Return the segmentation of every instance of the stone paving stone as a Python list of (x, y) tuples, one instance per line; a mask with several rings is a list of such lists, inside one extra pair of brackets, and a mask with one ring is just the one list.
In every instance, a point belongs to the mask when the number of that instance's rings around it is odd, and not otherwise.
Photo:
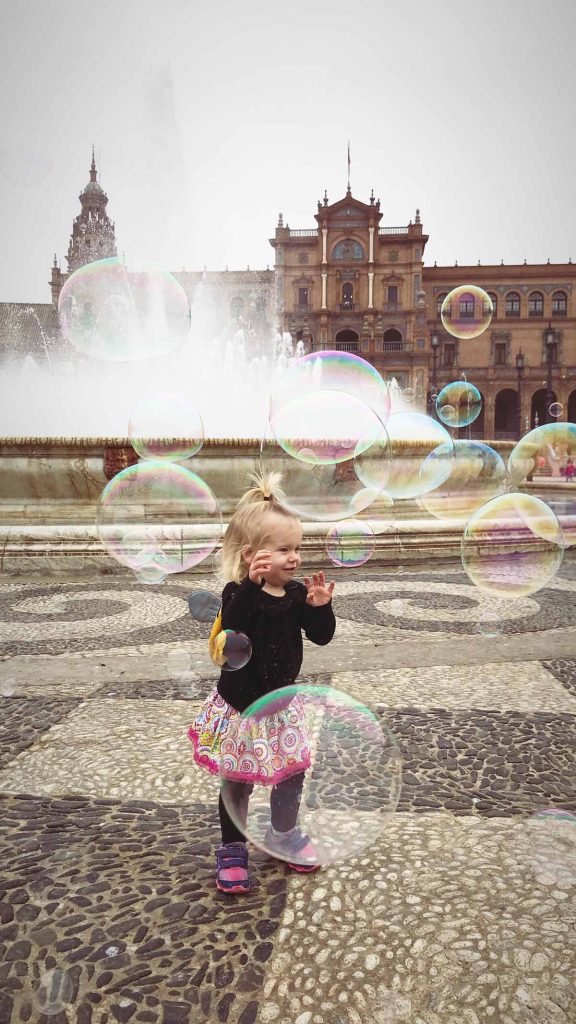
[(0, 696), (0, 769), (3, 768), (19, 754), (32, 746), (43, 738), (53, 725), (62, 721), (78, 704), (78, 700), (72, 699), (50, 700), (29, 700), (17, 697), (4, 698)]
[(576, 659), (559, 659), (557, 660), (547, 661), (543, 663), (546, 669), (553, 674), (567, 691), (576, 698)]
[(254, 888), (241, 902), (218, 892), (213, 885), (214, 849), (218, 842), (217, 817), (212, 803), (163, 808), (146, 801), (102, 801), (77, 798), (0, 797), (3, 827), (0, 837), (0, 947), (5, 958), (0, 974), (11, 1015), (0, 1018), (3, 1023), (25, 1021), (45, 970), (56, 968), (74, 977), (74, 995), (68, 1009), (93, 1008), (97, 1014), (110, 1013), (108, 1021), (130, 1019), (129, 1007), (150, 1010), (150, 1021), (176, 1020), (177, 1006), (183, 1014), (182, 1021), (215, 1020), (237, 1024), (259, 998), (279, 919), (285, 905), (286, 875), (284, 867), (261, 856), (253, 857)]

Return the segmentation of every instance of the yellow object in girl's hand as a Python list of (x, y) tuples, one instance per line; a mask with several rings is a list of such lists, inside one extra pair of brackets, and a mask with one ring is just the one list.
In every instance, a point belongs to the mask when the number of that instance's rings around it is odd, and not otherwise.
[(226, 634), (222, 629), (222, 617), (220, 608), (212, 626), (208, 643), (210, 655), (214, 663), (221, 667), (225, 662), (223, 651), (226, 640)]

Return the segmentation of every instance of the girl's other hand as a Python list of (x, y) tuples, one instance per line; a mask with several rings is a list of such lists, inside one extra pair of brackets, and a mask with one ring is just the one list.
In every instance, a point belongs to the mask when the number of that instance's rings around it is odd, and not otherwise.
[(308, 578), (304, 578), (304, 583), (307, 589), (307, 596), (306, 600), (308, 604), (314, 607), (322, 606), (330, 602), (335, 586), (334, 581), (326, 585), (325, 575), (323, 571), (313, 574), (312, 579)]
[(255, 553), (249, 567), (249, 576), (250, 580), (260, 586), (263, 577), (265, 579), (265, 574), (271, 570), (272, 563), (271, 560), (271, 552), (265, 549), (261, 549)]

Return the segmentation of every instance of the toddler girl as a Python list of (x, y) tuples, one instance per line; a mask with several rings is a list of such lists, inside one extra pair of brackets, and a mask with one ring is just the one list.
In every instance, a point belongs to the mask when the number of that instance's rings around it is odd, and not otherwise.
[[(222, 593), (222, 628), (245, 633), (253, 644), (249, 663), (235, 671), (222, 671), (219, 680), (189, 730), (196, 763), (217, 775), (224, 758), (226, 786), (241, 826), (246, 823), (249, 797), (255, 784), (270, 786), (271, 823), (265, 836), (265, 849), (292, 853), (299, 863), (288, 863), (296, 871), (313, 871), (318, 867), (316, 850), (297, 825), (305, 769), (311, 765), (302, 706), (297, 699), (260, 716), (242, 720), (241, 713), (263, 695), (294, 683), (301, 667), (303, 654), (302, 629), (310, 641), (320, 645), (330, 643), (336, 626), (331, 601), (335, 583), (326, 584), (323, 571), (300, 583), (293, 578), (301, 563), (302, 527), (297, 517), (281, 506), (280, 475), (274, 472), (268, 478), (254, 477), (255, 484), (240, 501), (225, 533), (221, 555), (222, 571), (228, 581)], [(247, 892), (250, 886), (245, 835), (231, 818), (220, 793), (219, 802), (222, 844), (217, 851), (217, 887), (224, 892)]]

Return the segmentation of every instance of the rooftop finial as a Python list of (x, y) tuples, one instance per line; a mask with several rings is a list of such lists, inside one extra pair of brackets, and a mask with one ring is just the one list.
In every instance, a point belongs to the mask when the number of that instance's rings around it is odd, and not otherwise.
[(327, 192), (327, 190), (325, 190), (323, 202), (324, 206), (327, 206), (329, 202)]
[(371, 191), (370, 200), (370, 205), (374, 205), (375, 201), (374, 192), (373, 188)]
[(415, 224), (420, 224), (421, 222), (420, 213), (420, 209), (418, 208), (416, 209)]
[(282, 228), (283, 226), (283, 214), (279, 212), (278, 223), (277, 227)]
[(97, 172), (95, 162), (95, 155), (94, 144), (92, 144), (92, 158), (90, 170), (90, 180), (95, 183), (97, 179)]

